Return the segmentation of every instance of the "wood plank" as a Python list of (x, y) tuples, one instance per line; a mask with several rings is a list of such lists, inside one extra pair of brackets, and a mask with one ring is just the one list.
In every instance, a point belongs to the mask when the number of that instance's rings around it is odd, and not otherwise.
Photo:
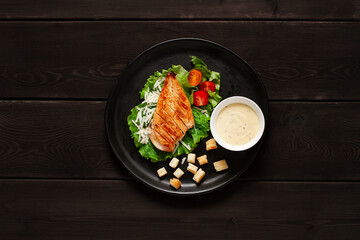
[(360, 103), (340, 103), (336, 102), (330, 103), (302, 102), (278, 102), (269, 104), (269, 128), (264, 143), (265, 143), (256, 161), (244, 175), (243, 178), (247, 179), (286, 180), (300, 180), (304, 179), (311, 180), (358, 181), (360, 178), (356, 176), (360, 173), (359, 161), (360, 157), (360, 141), (359, 137), (360, 131)]
[(211, 22), (207, 21), (191, 22), (172, 21), (84, 22), (40, 22), (0, 22), (0, 30), (2, 34), (0, 40), (0, 98), (18, 99), (23, 98), (55, 98), (106, 99), (114, 82), (127, 64), (141, 52), (154, 44), (170, 39), (182, 37), (195, 37), (208, 39), (222, 44), (241, 56), (257, 71), (266, 87), (270, 99), (347, 100), (360, 100), (360, 84), (358, 80), (360, 65), (360, 22), (302, 22), (222, 21)]
[(150, 239), (162, 239), (166, 238), (177, 239), (233, 239), (237, 238), (250, 239), (328, 239), (358, 239), (360, 232), (360, 208), (358, 203), (360, 199), (360, 187), (359, 183), (243, 182), (236, 182), (217, 192), (208, 195), (198, 196), (190, 199), (164, 195), (149, 189), (135, 181), (62, 181), (0, 180), (0, 187), (0, 239)]
[[(104, 113), (106, 102), (92, 101), (0, 101), (0, 178), (68, 178), (91, 179), (132, 179), (112, 153), (107, 143), (104, 126)], [(270, 106), (269, 127), (261, 153), (241, 180), (307, 180), (330, 181), (360, 181), (359, 161), (360, 157), (360, 102), (349, 103), (271, 102)]]
[(333, 20), (340, 19), (355, 20), (360, 18), (360, 5), (359, 1), (353, 0), (339, 1), (333, 0), (329, 1), (321, 0), (317, 1), (303, 0), (284, 0), (274, 1), (252, 0), (202, 1), (197, 1), (185, 0), (180, 2), (172, 0), (139, 1), (123, 0), (105, 0), (101, 1), (91, 0), (83, 0), (71, 1), (67, 0), (59, 1), (54, 0), (33, 2), (28, 0), (2, 0), (0, 6), (0, 18), (5, 19), (115, 19), (219, 19), (312, 19)]
[(2, 101), (0, 105), (0, 130), (1, 134), (0, 143), (1, 148), (0, 159), (0, 169), (2, 177), (11, 177), (16, 176), (20, 178), (61, 178), (65, 177), (74, 178), (97, 178), (101, 176), (105, 178), (128, 176), (126, 171), (110, 150), (107, 141), (104, 128), (104, 116), (105, 102), (81, 102), (65, 101), (61, 102), (51, 101)]

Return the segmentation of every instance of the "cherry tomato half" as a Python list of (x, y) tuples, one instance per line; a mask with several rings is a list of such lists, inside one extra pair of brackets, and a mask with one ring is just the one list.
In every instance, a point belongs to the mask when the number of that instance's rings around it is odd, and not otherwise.
[(195, 69), (194, 69), (190, 71), (188, 75), (188, 80), (190, 84), (190, 85), (195, 86), (199, 85), (202, 80), (202, 73), (199, 71)]
[(214, 83), (209, 81), (204, 81), (206, 82), (201, 83), (200, 88), (200, 90), (202, 90), (206, 92), (207, 93), (208, 93), (208, 89), (209, 90), (213, 92), (215, 92), (215, 85)]
[(193, 93), (193, 95), (194, 105), (197, 106), (203, 106), (207, 105), (208, 101), (208, 94), (204, 91), (200, 90)]

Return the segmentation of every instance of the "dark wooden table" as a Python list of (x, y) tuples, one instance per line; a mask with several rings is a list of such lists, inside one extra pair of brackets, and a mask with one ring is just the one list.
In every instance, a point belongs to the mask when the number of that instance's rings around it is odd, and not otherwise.
[[(164, 1), (94, 0), (56, 1), (1, 0), (0, 6), (0, 239), (224, 239), (360, 239), (360, 2), (356, 0), (332, 1), (291, 0), (287, 1), (244, 0), (214, 1)], [(179, 37), (197, 37), (217, 42), (232, 50), (246, 60), (258, 73), (267, 90), (269, 101), (269, 129), (260, 153), (252, 166), (236, 181), (215, 193), (194, 197), (174, 197), (155, 192), (134, 179), (114, 156), (107, 142), (104, 126), (104, 111), (110, 90), (119, 75), (129, 62), (145, 49), (157, 43)]]

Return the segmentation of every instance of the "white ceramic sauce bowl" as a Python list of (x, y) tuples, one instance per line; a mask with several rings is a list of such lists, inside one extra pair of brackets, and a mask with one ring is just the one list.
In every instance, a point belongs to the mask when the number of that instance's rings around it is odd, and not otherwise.
[[(211, 132), (216, 142), (220, 145), (226, 149), (233, 151), (243, 151), (248, 149), (254, 146), (261, 138), (264, 132), (265, 126), (265, 121), (263, 113), (259, 106), (255, 102), (248, 98), (240, 96), (234, 96), (225, 99), (220, 102), (215, 108), (212, 113), (210, 121), (210, 126)], [(254, 110), (258, 117), (259, 123), (259, 128), (257, 133), (255, 137), (251, 140), (245, 144), (241, 145), (232, 145), (224, 141), (219, 135), (216, 128), (216, 122), (219, 114), (223, 108), (229, 105), (235, 103), (239, 103), (244, 104), (248, 106)]]

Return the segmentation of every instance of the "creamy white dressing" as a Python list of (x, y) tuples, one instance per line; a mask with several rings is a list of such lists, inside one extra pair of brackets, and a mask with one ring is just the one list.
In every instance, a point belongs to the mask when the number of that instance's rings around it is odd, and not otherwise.
[(250, 107), (244, 104), (239, 103), (235, 103), (227, 106), (222, 109), (219, 114), (216, 121), (216, 129), (220, 137), (227, 143), (233, 145), (243, 145), (247, 143), (253, 139), (256, 135), (258, 131), (259, 127), (259, 120), (257, 115), (254, 110)]

